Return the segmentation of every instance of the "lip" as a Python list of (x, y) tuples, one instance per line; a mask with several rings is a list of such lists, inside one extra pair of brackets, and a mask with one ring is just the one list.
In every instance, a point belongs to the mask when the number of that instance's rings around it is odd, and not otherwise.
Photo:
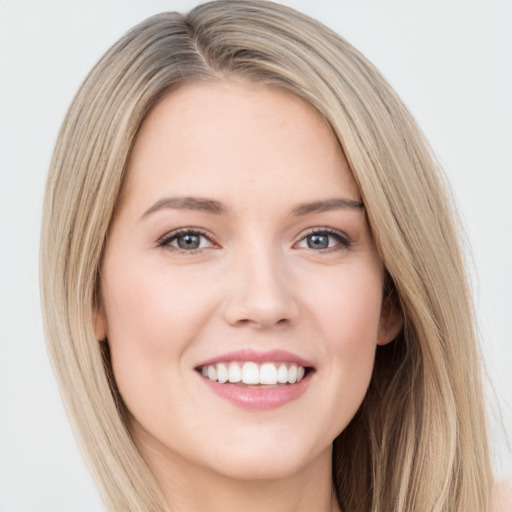
[(303, 378), (300, 382), (293, 384), (289, 384), (278, 387), (272, 388), (243, 387), (236, 384), (226, 383), (222, 384), (204, 377), (198, 374), (198, 377), (218, 396), (239, 407), (246, 409), (262, 410), (275, 409), (284, 405), (298, 398), (304, 394), (310, 383), (312, 372)]
[(244, 349), (242, 350), (234, 351), (220, 355), (197, 364), (196, 369), (205, 366), (224, 362), (243, 361), (251, 361), (256, 363), (271, 362), (283, 362), (294, 363), (300, 366), (314, 368), (314, 365), (309, 361), (290, 352), (283, 350), (257, 351), (250, 349)]
[[(300, 382), (293, 384), (288, 384), (276, 387), (261, 388), (257, 387), (247, 387), (229, 383), (220, 383), (204, 377), (198, 373), (198, 377), (212, 391), (221, 398), (240, 408), (256, 410), (267, 410), (279, 408), (303, 395), (309, 386), (314, 371), (310, 371)], [(196, 366), (196, 371), (204, 366), (225, 362), (240, 361), (251, 361), (256, 363), (269, 362), (284, 362), (293, 363), (314, 370), (313, 363), (290, 352), (282, 350), (263, 351), (263, 352), (246, 349), (223, 354), (204, 361)]]

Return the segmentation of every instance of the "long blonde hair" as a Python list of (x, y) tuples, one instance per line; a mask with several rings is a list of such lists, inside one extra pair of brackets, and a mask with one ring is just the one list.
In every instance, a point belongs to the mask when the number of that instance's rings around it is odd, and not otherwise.
[(476, 343), (472, 308), (452, 205), (434, 156), (405, 106), (373, 66), (346, 41), (321, 24), (289, 8), (261, 0), (222, 0), (200, 5), (186, 15), (170, 12), (151, 17), (131, 30), (107, 52), (90, 73), (74, 99), (62, 127), (51, 163), (44, 208), (41, 256), (42, 301), (49, 349), (75, 433), (109, 511), (164, 511), (169, 509), (150, 471), (136, 449), (126, 425), (126, 411), (116, 389), (109, 360), (108, 344), (95, 338), (93, 324), (102, 254), (132, 145), (145, 116), (164, 94), (185, 83), (242, 77), (286, 90), (308, 102), (323, 115), (342, 147), (361, 192), (373, 235), (386, 271), (386, 299), (403, 312), (404, 330), (394, 343), (377, 349), (375, 369), (367, 396), (351, 423), (333, 443), (333, 479), (341, 510), (353, 512), (488, 512), (492, 480), (488, 450), (479, 356)]

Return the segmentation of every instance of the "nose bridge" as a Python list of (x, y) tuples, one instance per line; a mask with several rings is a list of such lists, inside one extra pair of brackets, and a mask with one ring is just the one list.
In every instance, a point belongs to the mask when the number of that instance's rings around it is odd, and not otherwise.
[(235, 250), (230, 295), (226, 309), (226, 319), (231, 324), (249, 324), (253, 326), (264, 327), (288, 324), (295, 320), (297, 313), (297, 306), (293, 292), (293, 284), (288, 272), (286, 256), (280, 247), (270, 239), (255, 236)]

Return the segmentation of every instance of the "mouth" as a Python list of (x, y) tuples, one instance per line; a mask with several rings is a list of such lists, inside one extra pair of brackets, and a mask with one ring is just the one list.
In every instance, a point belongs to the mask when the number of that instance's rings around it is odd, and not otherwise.
[(223, 355), (203, 362), (194, 368), (202, 381), (218, 396), (239, 407), (260, 410), (278, 408), (302, 396), (308, 388), (312, 377), (316, 370), (313, 365), (306, 360), (285, 351), (277, 350), (265, 352), (259, 352), (251, 350), (243, 350)]
[(260, 363), (253, 361), (226, 361), (213, 364), (202, 365), (196, 369), (203, 377), (217, 383), (224, 384), (233, 384), (243, 387), (257, 388), (259, 389), (280, 387), (295, 384), (300, 382), (313, 371), (312, 367), (304, 366), (291, 362), (281, 362), (269, 361)]

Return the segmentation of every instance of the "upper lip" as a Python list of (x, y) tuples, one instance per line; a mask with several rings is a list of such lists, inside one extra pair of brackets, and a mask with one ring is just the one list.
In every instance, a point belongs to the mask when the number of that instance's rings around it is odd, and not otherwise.
[(223, 362), (240, 361), (249, 361), (258, 363), (269, 362), (283, 362), (294, 363), (300, 366), (313, 368), (313, 364), (309, 361), (291, 352), (278, 349), (266, 351), (258, 351), (251, 349), (244, 349), (219, 355), (204, 361), (197, 365), (198, 368)]

